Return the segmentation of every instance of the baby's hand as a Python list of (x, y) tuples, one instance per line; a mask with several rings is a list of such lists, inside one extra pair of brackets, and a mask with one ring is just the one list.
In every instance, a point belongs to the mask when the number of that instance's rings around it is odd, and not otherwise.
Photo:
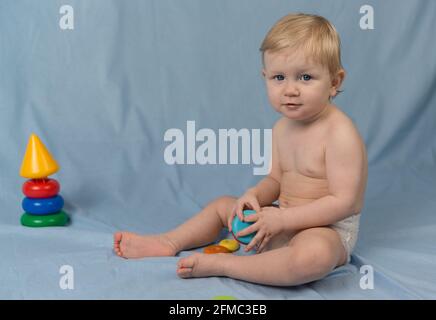
[(245, 251), (249, 251), (256, 247), (258, 253), (262, 252), (267, 244), (271, 238), (283, 231), (283, 214), (279, 208), (273, 207), (263, 207), (260, 212), (246, 216), (245, 219), (246, 222), (256, 222), (248, 227), (238, 232), (237, 237), (241, 237), (252, 233), (257, 231), (256, 235), (248, 245), (246, 246)]
[(236, 214), (241, 221), (246, 221), (246, 217), (244, 217), (243, 212), (244, 209), (247, 208), (254, 210), (257, 212), (260, 212), (260, 206), (258, 200), (256, 196), (253, 192), (249, 190), (243, 196), (238, 199), (237, 199), (236, 203), (228, 220), (228, 228), (231, 232), (232, 222)]

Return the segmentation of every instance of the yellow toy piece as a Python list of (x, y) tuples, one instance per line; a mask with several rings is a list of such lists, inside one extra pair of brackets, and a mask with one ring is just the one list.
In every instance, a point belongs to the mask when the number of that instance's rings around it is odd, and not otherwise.
[(219, 245), (224, 247), (228, 249), (229, 251), (233, 252), (237, 251), (240, 247), (239, 243), (236, 240), (232, 239), (224, 239), (219, 242)]
[(57, 163), (41, 141), (35, 134), (31, 134), (22, 163), (20, 171), (20, 175), (25, 178), (34, 179), (43, 178), (48, 176), (58, 171), (59, 167)]
[(232, 252), (225, 247), (220, 245), (218, 245), (214, 244), (216, 245), (211, 245), (204, 248), (203, 251), (204, 253), (209, 254), (226, 253), (230, 253)]

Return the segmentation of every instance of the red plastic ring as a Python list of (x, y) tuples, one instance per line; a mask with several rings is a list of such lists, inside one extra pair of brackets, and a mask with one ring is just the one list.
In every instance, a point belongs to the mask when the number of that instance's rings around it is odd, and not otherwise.
[(41, 179), (32, 179), (28, 180), (24, 183), (22, 187), (22, 191), (26, 197), (33, 198), (47, 198), (55, 196), (60, 192), (60, 186), (57, 180), (48, 178), (43, 178)]

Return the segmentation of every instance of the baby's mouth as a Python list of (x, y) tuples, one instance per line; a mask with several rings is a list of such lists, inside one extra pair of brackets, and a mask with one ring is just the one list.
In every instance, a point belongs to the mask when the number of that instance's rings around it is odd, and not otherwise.
[(298, 104), (288, 103), (283, 105), (289, 109), (294, 110), (299, 108), (302, 104)]

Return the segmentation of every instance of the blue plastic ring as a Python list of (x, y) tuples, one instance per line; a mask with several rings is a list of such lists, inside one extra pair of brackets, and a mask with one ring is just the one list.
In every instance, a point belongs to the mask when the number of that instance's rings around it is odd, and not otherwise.
[(59, 194), (54, 197), (46, 198), (31, 198), (25, 197), (22, 202), (22, 207), (24, 211), (30, 214), (37, 215), (41, 215), (50, 214), (58, 212), (63, 208), (64, 204), (64, 200)]

